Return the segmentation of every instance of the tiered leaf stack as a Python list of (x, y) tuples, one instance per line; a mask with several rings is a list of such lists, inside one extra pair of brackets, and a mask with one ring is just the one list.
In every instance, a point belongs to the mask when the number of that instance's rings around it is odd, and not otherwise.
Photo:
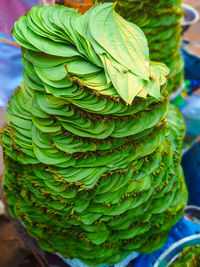
[(150, 56), (151, 60), (160, 61), (166, 64), (170, 69), (170, 74), (168, 78), (168, 89), (169, 93), (176, 91), (181, 85), (183, 81), (184, 67), (183, 60), (180, 55), (181, 33), (181, 22), (183, 15), (183, 10), (181, 4), (182, 0), (139, 0), (141, 1), (135, 0), (98, 0), (98, 2), (113, 2), (117, 3), (115, 8), (118, 13), (127, 20), (133, 22), (142, 29), (146, 36), (149, 44), (150, 52)]
[(78, 258), (91, 266), (118, 263), (134, 250), (139, 252), (150, 253), (163, 245), (171, 228), (182, 215), (187, 197), (183, 175), (180, 165), (181, 144), (184, 131), (183, 123), (179, 114), (173, 107), (169, 108), (165, 77), (169, 71), (164, 64), (149, 61), (149, 53), (146, 39), (142, 31), (135, 25), (127, 22), (114, 12), (112, 3), (95, 6), (83, 15), (70, 8), (60, 6), (50, 7), (35, 6), (26, 16), (22, 16), (15, 24), (13, 35), (16, 40), (23, 48), (24, 81), (12, 97), (7, 114), (7, 124), (2, 133), (2, 139), (6, 169), (4, 177), (4, 191), (8, 201), (11, 215), (19, 218), (24, 224), (29, 233), (38, 240), (41, 247), (54, 253), (59, 252), (66, 258)]

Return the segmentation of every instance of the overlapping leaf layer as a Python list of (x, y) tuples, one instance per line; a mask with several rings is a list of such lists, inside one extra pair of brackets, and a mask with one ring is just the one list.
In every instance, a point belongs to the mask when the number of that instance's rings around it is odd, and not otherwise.
[(160, 61), (166, 64), (170, 69), (170, 74), (168, 80), (168, 89), (169, 93), (173, 92), (179, 88), (183, 80), (184, 69), (183, 60), (181, 57), (179, 49), (180, 49), (181, 37), (181, 27), (180, 22), (183, 16), (183, 10), (181, 4), (182, 0), (158, 0), (154, 1), (150, 0), (143, 0), (139, 1), (133, 0), (99, 0), (98, 2), (116, 2), (116, 11), (123, 17), (128, 20), (132, 22), (141, 28), (145, 34), (147, 38), (150, 50), (150, 56), (151, 60)]
[(184, 130), (182, 118), (173, 106), (169, 106), (165, 77), (168, 71), (165, 65), (149, 61), (147, 41), (139, 28), (125, 21), (114, 12), (111, 3), (94, 7), (84, 15), (80, 15), (72, 9), (60, 6), (50, 7), (35, 6), (26, 16), (21, 17), (15, 25), (13, 33), (15, 38), (23, 47), (24, 81), (12, 97), (6, 116), (7, 124), (2, 133), (2, 140), (6, 169), (4, 177), (4, 191), (8, 200), (10, 213), (21, 220), (30, 234), (36, 238), (43, 249), (53, 252), (58, 252), (67, 258), (78, 258), (91, 266), (117, 263), (134, 250), (149, 253), (161, 247), (167, 238), (167, 234), (183, 213), (187, 196), (182, 170), (180, 166), (181, 143)]

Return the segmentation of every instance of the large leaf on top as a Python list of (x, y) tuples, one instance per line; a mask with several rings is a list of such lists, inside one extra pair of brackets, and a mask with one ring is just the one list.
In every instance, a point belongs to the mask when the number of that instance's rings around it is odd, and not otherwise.
[(89, 24), (90, 32), (93, 37), (98, 43), (102, 47), (117, 61), (122, 65), (143, 79), (148, 80), (149, 78), (149, 51), (147, 41), (143, 33), (137, 26), (126, 21), (124, 19), (114, 12), (113, 5), (111, 4), (105, 4), (103, 5), (96, 6), (90, 14), (90, 19)]
[(138, 95), (140, 91), (142, 91), (145, 86), (146, 82), (145, 80), (137, 76), (129, 70), (120, 71), (120, 66), (115, 60), (108, 58), (105, 54), (102, 58), (102, 60), (106, 66), (108, 72), (111, 80), (114, 86), (114, 87), (120, 96), (126, 103), (131, 104), (132, 104), (133, 99)]

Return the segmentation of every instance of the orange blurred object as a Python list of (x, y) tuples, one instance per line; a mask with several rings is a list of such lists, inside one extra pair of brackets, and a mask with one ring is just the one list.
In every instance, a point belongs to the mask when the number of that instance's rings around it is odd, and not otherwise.
[(93, 0), (65, 0), (64, 3), (65, 6), (71, 7), (77, 9), (78, 9), (79, 12), (83, 14), (92, 7), (94, 3), (93, 4)]

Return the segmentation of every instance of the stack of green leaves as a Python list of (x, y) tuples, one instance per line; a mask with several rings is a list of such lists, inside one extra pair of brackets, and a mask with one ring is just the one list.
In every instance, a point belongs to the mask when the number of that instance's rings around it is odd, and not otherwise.
[(134, 0), (99, 0), (96, 2), (116, 2), (116, 11), (123, 17), (127, 20), (132, 22), (141, 28), (145, 34), (147, 38), (149, 44), (150, 50), (150, 56), (151, 60), (160, 61), (164, 63), (168, 66), (170, 70), (170, 74), (168, 80), (168, 89), (169, 93), (176, 91), (180, 86), (183, 81), (184, 67), (183, 60), (180, 55), (181, 33), (181, 27), (180, 22), (183, 16), (183, 10), (181, 4), (182, 0), (154, 0), (156, 1), (148, 0), (140, 0), (142, 1)]
[(149, 253), (161, 247), (165, 241), (171, 228), (181, 217), (185, 206), (187, 195), (182, 170), (180, 166), (181, 145), (184, 132), (183, 121), (176, 109), (169, 105), (166, 84), (167, 67), (163, 64), (150, 61), (147, 41), (142, 31), (135, 25), (126, 21), (115, 12), (112, 4), (97, 5), (83, 15), (70, 8), (60, 6), (48, 7), (35, 6), (26, 16), (22, 16), (15, 24), (13, 35), (15, 39), (23, 48), (24, 82), (16, 91), (10, 102), (6, 117), (8, 122), (2, 133), (2, 141), (6, 169), (4, 177), (4, 191), (8, 200), (10, 213), (21, 220), (30, 234), (37, 239), (41, 247), (45, 250), (61, 253), (65, 258), (78, 258), (91, 266), (117, 263), (126, 257), (132, 250)]

